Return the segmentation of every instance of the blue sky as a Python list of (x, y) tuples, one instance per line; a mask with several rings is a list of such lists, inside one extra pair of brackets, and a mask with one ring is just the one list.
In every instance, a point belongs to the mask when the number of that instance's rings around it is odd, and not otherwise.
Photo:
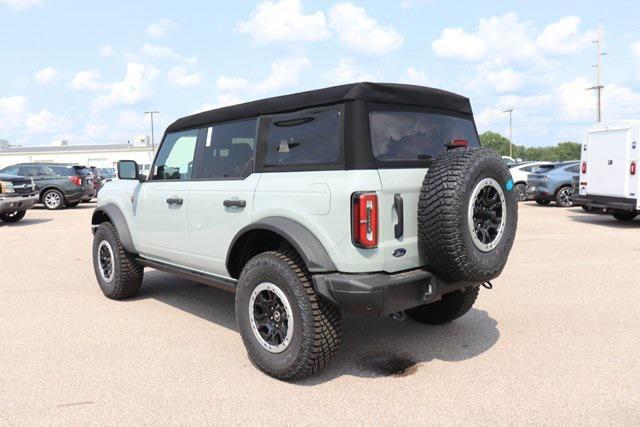
[(640, 1), (538, 1), (534, 2), (413, 0), (397, 1), (321, 1), (287, 0), (222, 2), (152, 2), (148, 1), (120, 2), (21, 0), (0, 0), (0, 50), (3, 60), (0, 69), (0, 138), (21, 145), (44, 145), (55, 139), (67, 139), (71, 144), (123, 142), (150, 131), (144, 110), (159, 110), (159, 133), (176, 118), (193, 112), (249, 100), (354, 81), (406, 82), (434, 86), (470, 97), (480, 131), (493, 130), (507, 135), (508, 120), (502, 109), (514, 107), (514, 142), (532, 146), (551, 145), (564, 140), (578, 140), (594, 119), (595, 93), (584, 89), (594, 83), (595, 37), (598, 20), (603, 19), (605, 51), (609, 53), (603, 57), (604, 119), (640, 118)]

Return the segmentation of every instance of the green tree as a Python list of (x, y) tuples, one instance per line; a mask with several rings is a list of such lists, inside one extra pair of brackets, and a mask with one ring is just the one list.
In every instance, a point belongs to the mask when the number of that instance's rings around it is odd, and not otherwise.
[[(528, 147), (514, 144), (512, 148), (514, 158), (521, 158), (522, 160), (541, 161), (556, 161), (579, 160), (580, 156), (581, 144), (573, 142), (566, 141), (560, 142), (557, 146), (535, 147)], [(487, 131), (480, 135), (480, 141), (482, 145), (493, 149), (501, 156), (509, 156), (509, 140), (498, 133)]]

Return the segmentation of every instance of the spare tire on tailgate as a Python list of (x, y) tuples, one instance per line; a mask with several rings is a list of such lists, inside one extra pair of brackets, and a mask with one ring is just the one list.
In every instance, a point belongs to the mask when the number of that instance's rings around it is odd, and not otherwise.
[(434, 160), (423, 181), (418, 208), (418, 237), (419, 247), (431, 270), (445, 280), (450, 282), (467, 281), (476, 283), (490, 280), (498, 276), (503, 269), (514, 241), (517, 224), (517, 204), (510, 172), (500, 157), (493, 150), (481, 148), (456, 148), (447, 150)]

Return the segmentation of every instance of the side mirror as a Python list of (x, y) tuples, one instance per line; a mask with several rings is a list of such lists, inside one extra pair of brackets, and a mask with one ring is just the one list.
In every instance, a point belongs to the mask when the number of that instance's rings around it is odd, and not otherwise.
[(129, 160), (123, 160), (118, 162), (117, 166), (117, 170), (118, 178), (122, 180), (140, 180), (138, 165), (135, 161)]

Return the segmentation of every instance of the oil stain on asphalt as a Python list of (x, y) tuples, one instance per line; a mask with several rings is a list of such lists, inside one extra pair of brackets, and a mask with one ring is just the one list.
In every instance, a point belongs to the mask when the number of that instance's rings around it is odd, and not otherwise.
[(386, 353), (374, 353), (363, 356), (360, 365), (367, 371), (376, 376), (385, 376), (404, 377), (414, 374), (418, 369), (417, 362), (409, 356)]

